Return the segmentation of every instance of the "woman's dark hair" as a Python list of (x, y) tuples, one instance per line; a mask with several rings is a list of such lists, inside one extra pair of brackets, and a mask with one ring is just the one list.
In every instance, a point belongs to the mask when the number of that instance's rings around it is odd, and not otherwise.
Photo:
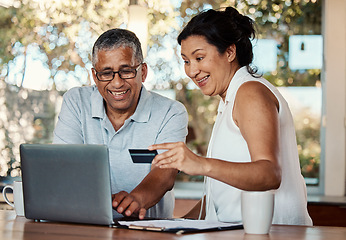
[(199, 36), (204, 36), (209, 44), (215, 45), (220, 54), (224, 54), (228, 47), (235, 43), (236, 46), (236, 53), (238, 62), (240, 66), (247, 66), (249, 73), (254, 74), (258, 71), (248, 66), (252, 63), (253, 55), (251, 40), (255, 38), (256, 34), (254, 26), (254, 21), (248, 17), (241, 14), (233, 7), (228, 7), (223, 11), (213, 9), (202, 12), (191, 19), (189, 23), (184, 28), (177, 38), (178, 42), (181, 46), (181, 41), (186, 39), (190, 36), (196, 35)]

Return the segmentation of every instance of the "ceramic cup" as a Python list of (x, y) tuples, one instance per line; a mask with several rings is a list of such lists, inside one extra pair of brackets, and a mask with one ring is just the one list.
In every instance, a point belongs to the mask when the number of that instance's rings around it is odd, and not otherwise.
[(257, 192), (253, 191), (243, 191), (241, 194), (241, 208), (243, 224), (245, 233), (252, 234), (268, 234), (271, 226), (273, 217), (274, 209), (274, 196), (275, 196), (273, 191), (261, 191)]
[[(2, 192), (4, 199), (9, 205), (13, 207), (15, 211), (17, 216), (24, 216), (24, 208), (23, 197), (22, 182), (20, 181), (14, 181), (13, 183), (13, 187), (12, 185), (7, 185), (3, 188), (3, 192)], [(13, 191), (13, 203), (8, 199), (7, 194), (7, 189), (12, 189)]]

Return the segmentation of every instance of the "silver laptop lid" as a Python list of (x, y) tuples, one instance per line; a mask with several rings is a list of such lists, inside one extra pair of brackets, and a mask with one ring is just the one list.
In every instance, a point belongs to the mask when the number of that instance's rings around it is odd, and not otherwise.
[(25, 217), (29, 219), (93, 224), (108, 225), (113, 224), (111, 198), (110, 172), (107, 146), (101, 145), (34, 144), (23, 144), (20, 146), (21, 166), (22, 174)]

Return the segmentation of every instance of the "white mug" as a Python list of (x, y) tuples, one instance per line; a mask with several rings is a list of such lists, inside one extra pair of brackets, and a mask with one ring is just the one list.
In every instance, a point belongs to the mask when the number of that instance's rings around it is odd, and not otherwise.
[(268, 234), (271, 226), (273, 217), (274, 209), (274, 196), (275, 196), (273, 191), (258, 191), (260, 192), (252, 191), (243, 191), (241, 194), (241, 210), (244, 229), (245, 233), (252, 234)]
[[(24, 208), (23, 197), (22, 182), (20, 181), (14, 181), (13, 183), (13, 187), (12, 185), (8, 185), (3, 188), (3, 192), (2, 192), (4, 199), (6, 202), (7, 203), (14, 208), (17, 216), (24, 216)], [(9, 200), (8, 199), (6, 193), (6, 189), (8, 189), (9, 188), (13, 190), (13, 203)]]

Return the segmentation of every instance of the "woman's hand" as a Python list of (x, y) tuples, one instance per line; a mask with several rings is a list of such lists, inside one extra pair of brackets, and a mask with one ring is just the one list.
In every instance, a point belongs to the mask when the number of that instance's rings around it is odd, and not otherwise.
[(186, 173), (190, 175), (206, 175), (208, 167), (208, 163), (204, 157), (199, 156), (194, 153), (182, 142), (177, 142), (175, 143), (167, 143), (151, 145), (148, 149), (151, 150), (165, 149), (167, 151), (157, 155), (154, 159), (152, 163), (155, 166), (161, 168), (172, 168), (177, 169)]

